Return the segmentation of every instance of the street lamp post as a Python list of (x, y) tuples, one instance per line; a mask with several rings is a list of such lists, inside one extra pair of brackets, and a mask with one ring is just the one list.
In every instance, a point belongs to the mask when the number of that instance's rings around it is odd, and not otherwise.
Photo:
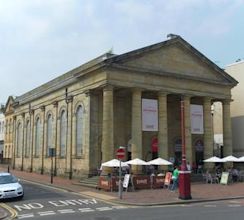
[(188, 200), (193, 198), (191, 196), (190, 181), (190, 171), (187, 170), (186, 161), (186, 155), (185, 136), (185, 116), (184, 101), (184, 97), (181, 97), (181, 104), (180, 108), (181, 112), (181, 130), (182, 148), (182, 161), (181, 168), (179, 176), (179, 198), (184, 200)]

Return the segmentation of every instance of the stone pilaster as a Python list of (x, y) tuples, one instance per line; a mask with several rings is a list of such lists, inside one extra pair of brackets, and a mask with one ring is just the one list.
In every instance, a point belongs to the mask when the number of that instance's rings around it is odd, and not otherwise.
[(23, 171), (24, 163), (25, 147), (25, 113), (22, 113), (22, 119), (23, 123), (22, 130), (22, 136), (21, 151), (21, 171)]
[(67, 135), (66, 139), (67, 143), (66, 148), (67, 148), (66, 163), (67, 161), (66, 168), (68, 175), (69, 179), (72, 179), (72, 130), (73, 108), (73, 96), (68, 96), (66, 97), (67, 109)]
[[(211, 110), (211, 99), (210, 97), (206, 97), (205, 96), (203, 105), (204, 121), (204, 160), (213, 156), (214, 139), (213, 130), (213, 124)], [(206, 163), (204, 165), (205, 168), (212, 168), (214, 164)]]
[[(113, 87), (109, 85), (103, 88), (103, 111), (102, 140), (102, 162), (105, 162), (114, 158), (114, 130), (113, 132), (114, 127), (113, 122), (114, 124), (114, 117), (113, 106), (114, 108)], [(110, 169), (105, 168), (104, 169), (105, 173), (110, 171), (108, 170)]]
[(168, 129), (167, 110), (167, 94), (162, 92), (159, 92), (158, 100), (159, 102), (159, 127), (158, 134), (159, 152), (159, 157), (161, 157), (167, 160), (168, 159), (169, 159), (168, 140)]
[(231, 125), (230, 108), (230, 101), (232, 100), (225, 100), (222, 102), (223, 106), (223, 151), (224, 157), (227, 156), (232, 155), (233, 151), (232, 146), (232, 134)]
[[(142, 124), (141, 103), (142, 105), (141, 96), (141, 90), (139, 89), (134, 89), (132, 92), (132, 146), (131, 144), (132, 152), (132, 159), (138, 158), (142, 159)], [(137, 173), (141, 172), (141, 167), (136, 166), (132, 166), (132, 171), (133, 173)]]
[(58, 134), (57, 136), (58, 132), (57, 130), (58, 126), (58, 103), (56, 100), (54, 103), (53, 101), (53, 106), (55, 110), (55, 114), (54, 119), (55, 121), (53, 129), (54, 133), (54, 146), (55, 150), (54, 165), (54, 169), (53, 173), (55, 177), (57, 173), (57, 140)]
[(41, 154), (41, 174), (45, 173), (44, 172), (44, 165), (45, 149), (45, 129), (46, 125), (45, 112), (45, 106), (41, 106), (42, 116), (42, 121), (43, 123), (42, 130), (41, 134), (42, 132), (42, 139), (41, 137), (42, 142), (41, 147), (42, 145)]
[(193, 160), (193, 154), (192, 143), (191, 126), (190, 108), (190, 104), (191, 97), (189, 96), (184, 96), (184, 105), (185, 123), (185, 138), (186, 156), (186, 161), (192, 164)]
[(16, 137), (17, 139), (16, 134), (16, 116), (13, 116), (13, 132), (14, 132), (13, 136), (13, 140), (12, 155), (12, 168), (15, 169), (16, 152)]
[(30, 129), (31, 133), (30, 138), (30, 172), (34, 171), (33, 170), (33, 165), (34, 149), (34, 110), (30, 109), (29, 109), (30, 121)]

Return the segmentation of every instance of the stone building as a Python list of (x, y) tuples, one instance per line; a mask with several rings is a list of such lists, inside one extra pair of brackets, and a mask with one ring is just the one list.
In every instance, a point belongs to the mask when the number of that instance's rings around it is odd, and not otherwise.
[(9, 96), (4, 109), (5, 121), (4, 143), (3, 154), (3, 158), (5, 162), (10, 163), (13, 156), (13, 120), (14, 110), (13, 106), (14, 102), (14, 98), (13, 96)]
[(227, 66), (226, 65), (225, 71), (232, 76), (236, 78), (239, 82), (238, 86), (235, 87), (232, 91), (233, 97), (233, 101), (231, 107), (231, 120), (232, 124), (233, 144), (233, 154), (238, 157), (244, 156), (244, 137), (242, 131), (243, 133), (244, 125), (244, 106), (242, 97), (244, 92), (243, 84), (244, 82), (244, 60), (240, 60), (238, 61)]
[(4, 139), (5, 123), (5, 117), (3, 112), (4, 108), (4, 107), (2, 104), (0, 107), (0, 159), (2, 159), (2, 154), (4, 146)]
[[(230, 113), (231, 90), (238, 82), (221, 69), (179, 36), (173, 34), (169, 40), (119, 55), (107, 53), (85, 64), (78, 67), (43, 85), (16, 98), (14, 103), (13, 124), (14, 147), (12, 164), (14, 168), (43, 173), (49, 173), (51, 164), (50, 149), (55, 149), (54, 168), (56, 175), (75, 177), (92, 174), (100, 167), (101, 163), (114, 158), (117, 146), (125, 146), (127, 150), (127, 158), (140, 158), (149, 161), (152, 157), (152, 139), (157, 138), (157, 155), (166, 159), (180, 160), (181, 156), (180, 101), (184, 99), (185, 113), (185, 127), (186, 157), (187, 161), (199, 163), (203, 159), (213, 155), (213, 126), (211, 112), (211, 105), (216, 101), (223, 102), (223, 127), (224, 155), (232, 154), (232, 145)], [(192, 118), (191, 109), (193, 105), (202, 108), (202, 115), (196, 115), (203, 118), (202, 131), (192, 133)], [(147, 109), (142, 109), (144, 102), (148, 104)]]

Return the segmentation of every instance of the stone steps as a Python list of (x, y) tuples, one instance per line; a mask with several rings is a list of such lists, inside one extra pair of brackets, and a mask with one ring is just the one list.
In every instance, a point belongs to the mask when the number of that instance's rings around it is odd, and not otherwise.
[(80, 180), (80, 185), (93, 188), (97, 188), (98, 180), (99, 180), (99, 176), (94, 176), (92, 177)]

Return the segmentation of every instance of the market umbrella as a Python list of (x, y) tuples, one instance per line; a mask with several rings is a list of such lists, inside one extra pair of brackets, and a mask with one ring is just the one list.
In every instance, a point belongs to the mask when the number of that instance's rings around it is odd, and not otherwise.
[(146, 162), (151, 165), (172, 165), (172, 163), (164, 159), (159, 157), (159, 158)]
[(231, 155), (223, 158), (222, 157), (223, 162), (240, 162), (237, 160), (239, 159)]
[(206, 159), (202, 162), (211, 162), (215, 163), (220, 162), (224, 162), (223, 159), (222, 159), (218, 157), (215, 156), (211, 157), (207, 159)]
[[(106, 167), (120, 167), (120, 161), (116, 159), (112, 159), (112, 160), (102, 163), (101, 167), (105, 166)], [(121, 167), (129, 166), (125, 163), (125, 162), (121, 162)]]
[(137, 158), (130, 160), (124, 163), (127, 163), (125, 164), (136, 165), (149, 165), (148, 162), (145, 161), (138, 158)]
[(238, 162), (244, 162), (244, 156), (243, 156), (239, 158), (238, 157)]

